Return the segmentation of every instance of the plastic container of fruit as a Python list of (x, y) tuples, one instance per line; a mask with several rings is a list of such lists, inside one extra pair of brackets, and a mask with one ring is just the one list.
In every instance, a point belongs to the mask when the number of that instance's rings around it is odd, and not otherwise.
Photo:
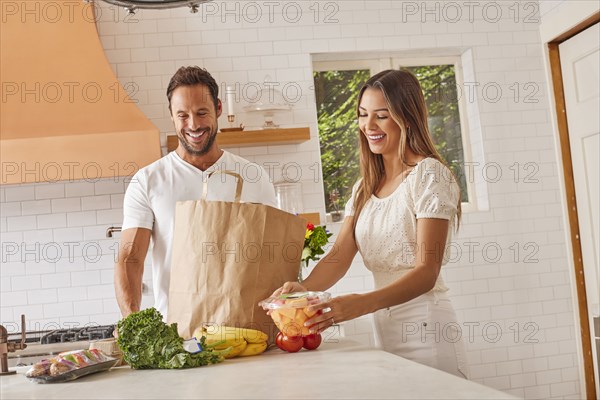
[(331, 298), (331, 294), (326, 292), (309, 292), (298, 292), (282, 294), (275, 297), (271, 297), (260, 302), (259, 305), (264, 309), (270, 311), (270, 315), (278, 328), (287, 337), (310, 336), (309, 328), (304, 326), (304, 322), (315, 315), (321, 314), (323, 310), (310, 311), (309, 307), (326, 301)]

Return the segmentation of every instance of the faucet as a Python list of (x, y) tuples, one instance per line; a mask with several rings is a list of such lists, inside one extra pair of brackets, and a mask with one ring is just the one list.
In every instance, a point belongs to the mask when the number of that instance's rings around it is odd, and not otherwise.
[(113, 236), (113, 232), (121, 232), (121, 227), (114, 226), (110, 226), (112, 227), (107, 228), (106, 233), (106, 237), (108, 238), (112, 238)]
[(14, 352), (17, 350), (21, 350), (26, 348), (27, 346), (25, 342), (25, 315), (21, 315), (21, 341), (18, 343), (8, 342), (8, 332), (4, 326), (0, 325), (0, 375), (4, 375), (15, 374), (17, 371), (8, 371), (8, 352)]

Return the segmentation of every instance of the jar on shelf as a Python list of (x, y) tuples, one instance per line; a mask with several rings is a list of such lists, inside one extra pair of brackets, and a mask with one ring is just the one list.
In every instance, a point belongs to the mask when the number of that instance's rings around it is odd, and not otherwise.
[(276, 207), (282, 210), (294, 214), (299, 214), (303, 212), (302, 191), (300, 183), (281, 182), (281, 183), (274, 183), (276, 198)]

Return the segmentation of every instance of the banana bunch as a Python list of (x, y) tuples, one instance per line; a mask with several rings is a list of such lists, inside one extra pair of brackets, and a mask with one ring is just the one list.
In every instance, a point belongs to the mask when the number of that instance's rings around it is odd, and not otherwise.
[(227, 359), (237, 357), (253, 356), (263, 353), (267, 348), (268, 335), (261, 331), (253, 329), (211, 325), (197, 328), (192, 335), (199, 339), (202, 335), (206, 337), (206, 344), (213, 345), (216, 350), (223, 350), (231, 347), (230, 352), (223, 356)]

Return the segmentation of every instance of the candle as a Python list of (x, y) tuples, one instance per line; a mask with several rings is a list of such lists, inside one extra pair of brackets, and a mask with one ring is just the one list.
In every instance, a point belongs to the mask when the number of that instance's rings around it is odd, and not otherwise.
[(227, 86), (226, 91), (227, 102), (228, 110), (228, 115), (234, 115), (234, 111), (233, 102), (234, 102), (233, 89), (231, 86)]

